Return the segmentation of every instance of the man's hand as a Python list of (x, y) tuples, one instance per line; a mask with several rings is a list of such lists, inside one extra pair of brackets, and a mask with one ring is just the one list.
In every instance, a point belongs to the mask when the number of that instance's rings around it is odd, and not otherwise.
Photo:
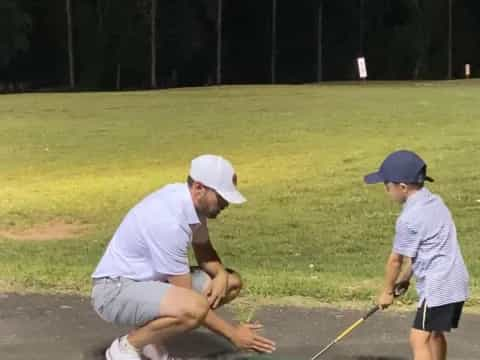
[(226, 271), (222, 270), (212, 279), (210, 284), (206, 290), (204, 291), (204, 295), (207, 296), (208, 301), (209, 305), (212, 309), (216, 309), (220, 305), (222, 300), (226, 297), (228, 288), (228, 274)]
[(263, 326), (259, 324), (242, 324), (236, 328), (231, 340), (235, 346), (242, 350), (251, 351), (255, 351), (263, 353), (271, 353), (276, 350), (276, 344), (272, 341), (261, 336), (259, 336), (257, 332), (263, 328)]
[(392, 305), (394, 301), (394, 294), (392, 290), (392, 292), (384, 291), (380, 296), (378, 300), (378, 305), (383, 309), (385, 309)]

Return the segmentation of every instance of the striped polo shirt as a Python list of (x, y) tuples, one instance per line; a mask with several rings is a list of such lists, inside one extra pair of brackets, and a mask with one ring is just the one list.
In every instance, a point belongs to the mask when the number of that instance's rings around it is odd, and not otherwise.
[(393, 251), (398, 254), (412, 258), (413, 273), (416, 279), (417, 289), (420, 300), (420, 305), (425, 301), (428, 307), (435, 307), (453, 303), (465, 301), (469, 295), (468, 283), (469, 277), (457, 238), (456, 228), (449, 210), (440, 197), (423, 188), (408, 198), (396, 223), (396, 230)]

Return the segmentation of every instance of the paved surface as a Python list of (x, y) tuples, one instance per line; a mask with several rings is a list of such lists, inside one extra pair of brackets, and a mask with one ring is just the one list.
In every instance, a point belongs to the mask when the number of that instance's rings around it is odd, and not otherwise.
[[(0, 294), (0, 360), (102, 360), (104, 350), (115, 337), (124, 333), (126, 329), (118, 328), (104, 323), (91, 309), (88, 299), (70, 296), (53, 296)], [(283, 360), (308, 359), (339, 332), (359, 318), (361, 313), (354, 311), (344, 311), (329, 309), (305, 309), (286, 307), (273, 307), (259, 310), (255, 317), (266, 326), (265, 334), (275, 340), (278, 345), (277, 353), (270, 358)], [(408, 333), (412, 318), (411, 314), (398, 314), (393, 312), (377, 314), (370, 319), (343, 342), (335, 346), (322, 360), (406, 360), (411, 359), (407, 342)], [(227, 359), (247, 358), (247, 356), (234, 353), (229, 344), (221, 338), (202, 330), (194, 332), (169, 344), (169, 348), (173, 353), (185, 357)], [(450, 336), (450, 360), (480, 360), (480, 316), (466, 315), (463, 319), (460, 329)], [(227, 310), (223, 310), (222, 314), (231, 318)]]

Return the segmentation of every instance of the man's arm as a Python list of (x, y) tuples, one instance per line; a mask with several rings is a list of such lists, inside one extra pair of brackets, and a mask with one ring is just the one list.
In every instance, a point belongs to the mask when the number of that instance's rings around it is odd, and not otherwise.
[(212, 278), (210, 285), (205, 291), (210, 306), (214, 309), (218, 307), (227, 294), (228, 284), (228, 274), (217, 253), (210, 242), (209, 234), (206, 219), (194, 232), (192, 241), (192, 245), (198, 265)]
[(197, 242), (199, 243), (192, 242), (192, 245), (197, 262), (200, 267), (214, 279), (221, 271), (226, 272), (225, 268), (222, 263), (220, 258), (217, 253), (209, 239), (208, 241), (204, 242)]
[(219, 257), (210, 240), (209, 233), (206, 221), (205, 221), (195, 230), (193, 236), (192, 245), (195, 257), (199, 266), (213, 278), (215, 278), (220, 272), (225, 271), (225, 269)]
[(272, 353), (276, 348), (276, 344), (272, 341), (258, 334), (258, 331), (264, 327), (259, 324), (243, 324), (236, 326), (231, 325), (217, 315), (214, 311), (210, 310), (207, 315), (204, 321), (204, 326), (216, 333), (225, 337), (237, 347), (242, 350), (251, 350), (263, 353)]
[[(224, 337), (233, 343), (234, 345), (243, 350), (252, 350), (270, 353), (275, 350), (275, 343), (270, 340), (258, 335), (257, 331), (263, 327), (258, 324), (247, 324), (236, 326), (229, 323), (216, 314), (213, 310), (210, 310), (204, 320), (203, 325), (212, 331)], [(192, 288), (192, 282), (190, 273), (185, 275), (171, 276), (167, 279), (172, 285), (190, 289)]]

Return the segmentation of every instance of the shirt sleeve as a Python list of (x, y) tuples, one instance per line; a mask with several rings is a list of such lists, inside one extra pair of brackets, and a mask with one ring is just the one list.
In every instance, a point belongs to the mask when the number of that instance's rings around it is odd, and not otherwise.
[(412, 258), (415, 258), (417, 255), (418, 249), (420, 245), (420, 237), (417, 230), (413, 226), (402, 220), (398, 220), (396, 224), (396, 229), (394, 241), (393, 251), (398, 254)]
[(146, 242), (150, 253), (154, 270), (158, 273), (169, 275), (182, 275), (190, 272), (188, 256), (188, 249), (190, 242), (190, 234), (178, 224), (154, 224), (148, 229)]

